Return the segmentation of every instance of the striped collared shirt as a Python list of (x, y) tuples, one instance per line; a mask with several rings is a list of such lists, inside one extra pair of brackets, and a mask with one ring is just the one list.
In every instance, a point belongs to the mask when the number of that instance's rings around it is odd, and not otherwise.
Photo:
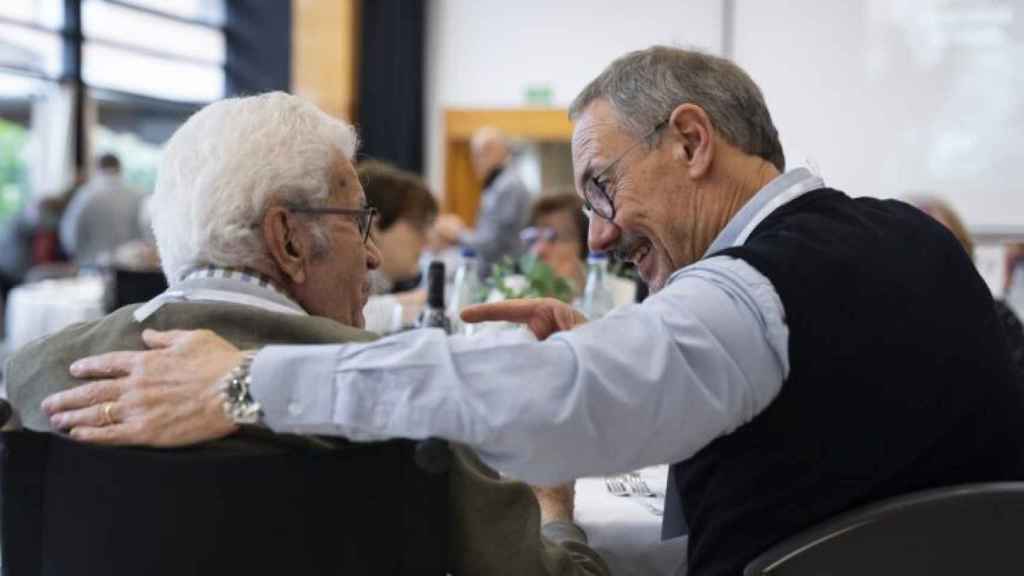
[(207, 265), (191, 268), (180, 275), (178, 280), (163, 293), (138, 308), (134, 314), (136, 320), (141, 323), (167, 302), (221, 302), (252, 306), (274, 312), (305, 315), (306, 313), (290, 296), (266, 276), (248, 269), (230, 268)]

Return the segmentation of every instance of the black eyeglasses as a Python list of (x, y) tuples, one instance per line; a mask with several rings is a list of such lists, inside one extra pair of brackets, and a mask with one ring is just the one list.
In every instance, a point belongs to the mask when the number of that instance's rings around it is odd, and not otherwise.
[(364, 245), (368, 240), (373, 221), (378, 213), (376, 208), (368, 206), (360, 209), (332, 208), (300, 207), (288, 207), (293, 212), (311, 214), (329, 214), (353, 216), (362, 238)]
[(612, 196), (608, 190), (608, 179), (601, 179), (608, 173), (631, 152), (641, 144), (647, 142), (668, 124), (668, 118), (653, 127), (648, 133), (629, 147), (610, 163), (596, 174), (587, 179), (583, 187), (584, 212), (589, 219), (596, 215), (609, 221), (614, 221), (616, 210)]

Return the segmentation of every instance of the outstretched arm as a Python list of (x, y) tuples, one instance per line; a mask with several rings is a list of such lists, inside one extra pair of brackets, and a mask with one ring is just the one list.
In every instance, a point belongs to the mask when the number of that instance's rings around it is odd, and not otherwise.
[[(507, 332), (488, 337), (448, 337), (438, 330), (411, 331), (370, 343), (321, 346), (271, 346), (260, 351), (253, 364), (252, 393), (264, 407), (266, 424), (275, 431), (337, 435), (356, 440), (441, 437), (473, 446), (486, 463), (511, 476), (547, 486), (575, 478), (685, 459), (714, 439), (749, 421), (774, 399), (788, 370), (788, 336), (781, 302), (768, 280), (738, 259), (713, 259), (689, 269), (642, 305), (627, 306), (601, 319), (537, 342)], [(232, 348), (211, 351), (216, 341), (188, 336), (177, 354), (170, 348), (143, 353), (160, 356), (91, 366), (112, 369), (106, 388), (93, 389), (70, 410), (91, 410), (77, 426), (102, 425), (103, 410), (88, 402), (128, 403), (127, 417), (114, 409), (114, 420), (135, 422), (122, 433), (90, 433), (92, 438), (173, 445), (229, 433), (231, 428), (216, 411), (217, 381), (238, 361), (239, 353)], [(556, 326), (565, 311), (531, 324)], [(169, 434), (147, 428), (157, 421), (168, 427)], [(55, 401), (47, 410), (57, 412), (61, 402)], [(182, 407), (163, 406), (164, 401), (180, 403)], [(193, 366), (185, 357), (199, 358)]]

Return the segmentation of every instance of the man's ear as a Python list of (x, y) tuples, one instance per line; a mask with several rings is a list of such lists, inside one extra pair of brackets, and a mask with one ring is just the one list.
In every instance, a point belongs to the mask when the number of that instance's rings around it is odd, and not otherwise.
[(673, 144), (673, 154), (676, 159), (687, 163), (688, 172), (691, 179), (696, 179), (706, 176), (714, 159), (715, 149), (714, 130), (710, 120), (705, 111), (697, 105), (687, 103), (676, 107), (671, 114), (666, 130), (674, 134), (676, 138)]
[(273, 261), (283, 277), (294, 284), (301, 284), (305, 281), (306, 275), (307, 252), (303, 237), (299, 233), (295, 215), (283, 206), (272, 206), (265, 212), (262, 224), (262, 231), (265, 244)]

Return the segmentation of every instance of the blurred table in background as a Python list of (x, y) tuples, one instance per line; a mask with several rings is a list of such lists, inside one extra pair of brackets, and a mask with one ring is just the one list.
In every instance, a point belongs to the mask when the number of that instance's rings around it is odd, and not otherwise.
[(13, 351), (33, 340), (56, 332), (73, 323), (96, 319), (105, 314), (106, 281), (100, 276), (82, 276), (78, 277), (47, 280), (21, 285), (11, 290), (8, 295), (5, 310), (6, 336), (6, 347), (8, 351)]
[(576, 483), (576, 521), (587, 533), (590, 545), (607, 561), (613, 576), (653, 576), (683, 574), (685, 569), (687, 536), (661, 541), (661, 525), (668, 471), (667, 464), (641, 469), (636, 472), (655, 496), (644, 496), (632, 492), (625, 496), (612, 494), (604, 477), (578, 479)]

